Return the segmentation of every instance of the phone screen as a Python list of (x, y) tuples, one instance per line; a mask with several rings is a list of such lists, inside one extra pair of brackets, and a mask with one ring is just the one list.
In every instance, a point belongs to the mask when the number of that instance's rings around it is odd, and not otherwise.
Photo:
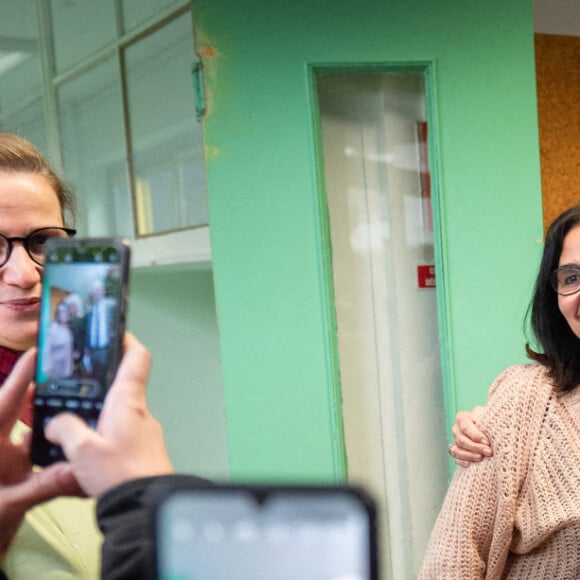
[(125, 324), (129, 250), (126, 242), (113, 238), (49, 240), (46, 249), (38, 342), (38, 353), (35, 377), (36, 385), (32, 448), (31, 452), (33, 463), (42, 466), (64, 458), (60, 448), (49, 443), (44, 437), (44, 427), (51, 418), (63, 411), (74, 412), (84, 418), (89, 425), (96, 426), (105, 395), (113, 379), (118, 365)]
[(176, 491), (163, 502), (157, 514), (157, 546), (158, 576), (161, 580), (308, 580), (366, 580), (378, 578), (376, 558), (374, 508), (359, 492), (348, 488), (271, 488), (267, 491), (250, 488), (219, 488)]

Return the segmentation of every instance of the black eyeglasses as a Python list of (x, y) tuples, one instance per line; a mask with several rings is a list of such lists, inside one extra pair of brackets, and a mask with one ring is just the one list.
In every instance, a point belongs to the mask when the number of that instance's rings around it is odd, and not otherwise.
[(576, 293), (580, 290), (580, 267), (574, 266), (564, 266), (555, 270), (552, 274), (550, 279), (552, 287), (558, 294), (566, 296)]
[(75, 229), (59, 227), (45, 227), (33, 231), (24, 237), (6, 237), (0, 233), (0, 267), (4, 266), (10, 258), (14, 242), (18, 242), (22, 243), (28, 254), (33, 261), (39, 265), (43, 266), (45, 261), (44, 250), (47, 240), (51, 238), (64, 238), (73, 237), (76, 233)]

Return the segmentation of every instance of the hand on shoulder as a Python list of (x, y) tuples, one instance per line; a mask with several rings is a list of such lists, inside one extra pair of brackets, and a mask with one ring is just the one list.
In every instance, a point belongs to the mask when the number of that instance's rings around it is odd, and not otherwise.
[(465, 468), (469, 467), (474, 462), (479, 462), (485, 457), (489, 457), (493, 455), (489, 440), (478, 427), (478, 422), (485, 413), (486, 407), (478, 406), (470, 411), (460, 411), (456, 415), (454, 424), (452, 428), (453, 440), (449, 447), (449, 452), (458, 466)]

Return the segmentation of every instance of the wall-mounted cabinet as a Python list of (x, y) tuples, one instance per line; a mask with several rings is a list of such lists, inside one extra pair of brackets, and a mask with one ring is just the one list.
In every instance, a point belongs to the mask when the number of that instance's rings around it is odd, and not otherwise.
[(79, 204), (77, 227), (80, 235), (121, 235), (134, 241), (134, 264), (182, 263), (188, 261), (209, 260), (208, 214), (201, 123), (197, 118), (192, 68), (196, 62), (190, 1), (134, 2), (127, 0), (107, 0), (99, 3), (41, 0), (36, 3), (11, 4), (12, 15), (3, 22), (22, 22), (22, 29), (14, 38), (15, 45), (6, 49), (21, 55), (2, 76), (3, 106), (0, 110), (1, 130), (17, 132), (28, 138), (61, 169), (77, 193)]
[(211, 253), (209, 231), (209, 226), (199, 227), (135, 240), (132, 245), (132, 267), (141, 267), (173, 265), (192, 263), (203, 264), (211, 263)]

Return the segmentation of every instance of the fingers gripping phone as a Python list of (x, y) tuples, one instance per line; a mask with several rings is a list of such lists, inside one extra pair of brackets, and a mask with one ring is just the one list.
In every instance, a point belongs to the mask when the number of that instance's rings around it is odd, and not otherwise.
[(262, 486), (222, 484), (175, 489), (160, 495), (155, 509), (156, 577), (160, 580), (319, 580), (379, 580), (376, 530), (376, 506), (363, 490), (349, 486)]
[(113, 380), (120, 360), (126, 317), (130, 250), (128, 242), (119, 238), (94, 238), (62, 239), (48, 239), (46, 246), (38, 340), (38, 352), (35, 376), (36, 386), (31, 454), (33, 464), (43, 466), (65, 459), (61, 448), (47, 441), (44, 435), (44, 426), (57, 414), (64, 411), (76, 413), (92, 427), (96, 426), (106, 393)]

